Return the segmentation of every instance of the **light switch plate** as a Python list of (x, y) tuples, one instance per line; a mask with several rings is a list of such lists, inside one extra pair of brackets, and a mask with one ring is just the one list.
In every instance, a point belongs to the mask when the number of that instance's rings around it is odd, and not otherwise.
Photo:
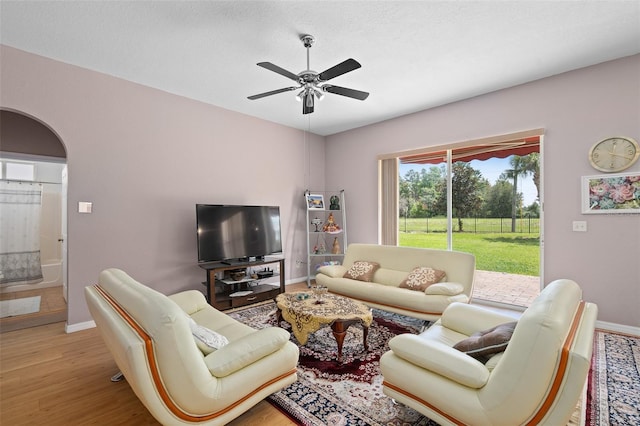
[(78, 212), (81, 213), (92, 213), (92, 202), (79, 202), (78, 205)]
[(585, 221), (573, 221), (572, 225), (574, 233), (575, 232), (587, 232), (587, 222)]

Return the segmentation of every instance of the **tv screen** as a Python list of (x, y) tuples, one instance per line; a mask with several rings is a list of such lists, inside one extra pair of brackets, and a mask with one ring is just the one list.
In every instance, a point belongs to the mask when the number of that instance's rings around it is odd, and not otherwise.
[(252, 206), (196, 204), (198, 263), (235, 260), (246, 260), (250, 257), (259, 257), (282, 252), (282, 247), (279, 206)]

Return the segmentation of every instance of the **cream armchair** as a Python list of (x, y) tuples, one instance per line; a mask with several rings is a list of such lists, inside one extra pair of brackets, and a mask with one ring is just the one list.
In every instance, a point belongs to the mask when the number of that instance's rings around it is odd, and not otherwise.
[(567, 424), (585, 384), (590, 365), (597, 306), (581, 301), (581, 290), (575, 282), (568, 280), (558, 280), (548, 285), (519, 319), (505, 351), (494, 355), (486, 363), (452, 347), (473, 334), (515, 320), (513, 316), (502, 314), (473, 305), (454, 303), (445, 310), (440, 320), (420, 335), (403, 334), (395, 337), (388, 343), (391, 350), (383, 355), (380, 362), (384, 379), (383, 392), (397, 401), (413, 408), (442, 425), (527, 425), (542, 424), (555, 426)]
[[(125, 378), (137, 396), (159, 422), (166, 425), (204, 424), (209, 425), (223, 425), (235, 418), (269, 395), (297, 380), (296, 367), (298, 359), (298, 348), (289, 341), (289, 333), (279, 328), (272, 327), (256, 331), (208, 305), (202, 293), (194, 290), (180, 293), (168, 297), (135, 281), (121, 270), (109, 269), (100, 273), (98, 285), (84, 288), (90, 311), (103, 338)], [(207, 356), (199, 347), (191, 329), (192, 321), (225, 337), (229, 343), (217, 349), (209, 348)]]

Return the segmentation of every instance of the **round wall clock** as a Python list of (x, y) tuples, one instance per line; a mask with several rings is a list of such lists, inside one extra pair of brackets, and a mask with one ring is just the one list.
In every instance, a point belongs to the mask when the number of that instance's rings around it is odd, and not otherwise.
[(626, 169), (633, 165), (638, 159), (640, 155), (640, 148), (638, 144), (634, 139), (627, 137), (609, 137), (598, 142), (589, 150), (589, 160), (592, 166), (596, 169), (603, 172), (618, 172)]

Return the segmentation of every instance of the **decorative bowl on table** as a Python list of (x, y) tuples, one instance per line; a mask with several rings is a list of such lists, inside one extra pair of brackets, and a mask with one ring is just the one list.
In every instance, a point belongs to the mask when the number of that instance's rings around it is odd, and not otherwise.
[(230, 278), (234, 281), (239, 281), (245, 278), (246, 274), (246, 271), (242, 270), (238, 270), (234, 271), (231, 271), (229, 274)]

